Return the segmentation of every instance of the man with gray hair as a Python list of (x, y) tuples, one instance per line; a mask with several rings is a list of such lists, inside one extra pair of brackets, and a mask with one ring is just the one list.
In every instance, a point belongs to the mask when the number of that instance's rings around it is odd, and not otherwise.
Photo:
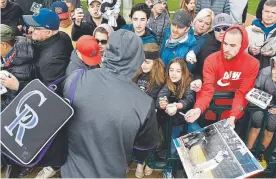
[(246, 29), (250, 38), (249, 39), (249, 44), (248, 53), (252, 55), (260, 61), (260, 69), (262, 69), (268, 66), (270, 66), (270, 58), (276, 55), (276, 0), (267, 0), (264, 5), (262, 12), (262, 19), (255, 19), (252, 23), (252, 25), (247, 27)]
[(170, 20), (169, 13), (166, 8), (167, 4), (167, 0), (151, 0), (152, 3), (151, 8), (151, 13), (147, 27), (148, 27), (156, 34), (158, 43), (159, 45), (162, 41), (165, 28), (170, 24)]

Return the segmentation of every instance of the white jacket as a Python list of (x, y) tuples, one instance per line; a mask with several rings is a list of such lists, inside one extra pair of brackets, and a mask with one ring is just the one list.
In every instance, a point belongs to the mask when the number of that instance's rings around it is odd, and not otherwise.
[(246, 6), (248, 0), (229, 0), (230, 8), (230, 15), (232, 19), (233, 24), (242, 24), (242, 17), (244, 9)]
[(248, 34), (249, 40), (249, 46), (247, 47), (251, 47), (253, 45), (259, 46), (263, 46), (264, 44), (268, 44), (261, 48), (265, 48), (269, 50), (271, 48), (267, 46), (271, 46), (272, 50), (276, 50), (276, 43), (272, 43), (268, 41), (274, 40), (273, 41), (275, 40), (269, 37), (276, 31), (276, 28), (269, 32), (269, 33), (266, 39), (265, 36), (265, 35), (261, 28), (258, 27), (254, 25), (252, 25), (247, 27), (246, 26), (246, 30)]

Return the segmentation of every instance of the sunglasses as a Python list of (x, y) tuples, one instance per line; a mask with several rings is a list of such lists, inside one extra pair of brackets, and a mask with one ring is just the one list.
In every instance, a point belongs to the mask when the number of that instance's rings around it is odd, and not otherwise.
[(222, 30), (225, 31), (229, 28), (229, 26), (225, 26), (223, 27), (216, 27), (215, 26), (214, 31), (219, 32)]
[(99, 44), (100, 43), (104, 45), (107, 44), (107, 40), (102, 40), (96, 39), (97, 43)]

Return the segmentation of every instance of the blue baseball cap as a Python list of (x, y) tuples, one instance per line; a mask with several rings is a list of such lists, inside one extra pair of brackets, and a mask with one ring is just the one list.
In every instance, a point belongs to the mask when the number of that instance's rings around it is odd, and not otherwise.
[(57, 14), (58, 14), (60, 20), (68, 19), (70, 16), (68, 10), (68, 8), (65, 2), (61, 1), (57, 1), (53, 3), (52, 4), (50, 9)]
[(23, 19), (25, 23), (29, 26), (34, 27), (42, 27), (46, 29), (53, 30), (57, 30), (59, 29), (60, 21), (58, 15), (54, 12), (46, 8), (42, 8), (38, 10), (38, 12), (33, 15), (23, 15)]

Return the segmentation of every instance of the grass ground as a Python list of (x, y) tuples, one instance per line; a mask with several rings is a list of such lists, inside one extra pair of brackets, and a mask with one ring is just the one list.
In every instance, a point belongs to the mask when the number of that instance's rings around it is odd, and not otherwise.
[[(259, 1), (260, 0), (248, 0), (248, 13), (255, 16), (256, 11)], [(177, 11), (179, 9), (180, 1), (181, 0), (168, 0), (168, 3), (169, 11)], [(133, 0), (133, 4), (143, 3), (145, 1), (143, 0)], [(82, 2), (83, 8), (87, 8), (86, 0), (82, 0)], [(123, 8), (123, 6), (120, 7)]]
[(256, 10), (258, 5), (260, 1), (258, 0), (248, 0), (248, 13), (255, 16), (256, 14)]

